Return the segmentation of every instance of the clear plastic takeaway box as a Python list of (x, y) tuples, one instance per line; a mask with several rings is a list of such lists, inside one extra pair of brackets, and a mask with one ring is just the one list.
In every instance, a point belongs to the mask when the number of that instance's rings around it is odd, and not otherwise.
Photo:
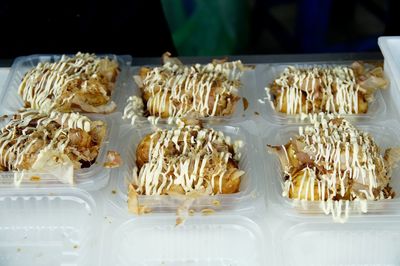
[(69, 188), (35, 189), (31, 188), (16, 190), (0, 190), (0, 266), (44, 266), (67, 265), (71, 266), (114, 265), (196, 265), (223, 266), (227, 265), (254, 266), (273, 265), (274, 258), (271, 233), (261, 205), (259, 213), (236, 212), (232, 213), (220, 212), (210, 216), (196, 214), (183, 224), (175, 226), (175, 213), (163, 214), (150, 214), (142, 216), (127, 214), (123, 215), (115, 212), (115, 207), (104, 202), (102, 193), (96, 192), (90, 194), (82, 190)]
[[(255, 107), (260, 114), (264, 118), (269, 122), (275, 124), (308, 123), (300, 119), (300, 115), (291, 115), (279, 112), (273, 108), (273, 103), (269, 98), (265, 88), (270, 86), (276, 78), (277, 79), (287, 67), (294, 66), (299, 68), (320, 67), (345, 66), (350, 66), (355, 61), (343, 61), (321, 62), (315, 61), (317, 62), (301, 62), (285, 63), (261, 64), (257, 65), (256, 70), (257, 98), (256, 96)], [(366, 120), (384, 118), (387, 114), (387, 106), (384, 99), (382, 90), (377, 90), (374, 94), (374, 100), (368, 104), (368, 110), (366, 114), (359, 114), (345, 115), (345, 117), (353, 117), (362, 120)], [(379, 61), (372, 62), (368, 61), (364, 63), (379, 63)]]
[[(258, 141), (253, 135), (246, 130), (248, 128), (255, 127), (254, 123), (249, 125), (245, 128), (238, 124), (233, 124), (229, 126), (222, 125), (204, 126), (223, 132), (226, 137), (229, 136), (232, 143), (237, 140), (243, 142), (243, 146), (238, 150), (241, 154), (239, 161), (239, 169), (245, 171), (245, 175), (241, 177), (241, 182), (239, 192), (231, 194), (223, 194), (212, 196), (204, 196), (197, 198), (190, 204), (190, 208), (198, 211), (210, 209), (214, 210), (241, 209), (252, 208), (252, 202), (261, 197), (263, 192), (259, 189), (264, 181), (258, 173), (262, 171), (261, 160), (255, 155), (259, 152), (263, 152), (259, 148)], [(155, 127), (151, 126), (134, 128), (129, 125), (121, 126), (119, 150), (124, 161), (123, 165), (111, 173), (111, 179), (115, 188), (116, 196), (111, 197), (115, 205), (125, 211), (127, 210), (127, 201), (128, 185), (135, 166), (137, 145), (146, 135), (154, 132)], [(185, 197), (182, 198), (164, 195), (152, 196), (138, 195), (139, 204), (151, 209), (154, 212), (176, 212), (177, 209), (187, 203)], [(173, 128), (169, 125), (158, 125), (159, 128), (168, 129)]]
[[(76, 186), (88, 190), (97, 190), (107, 185), (110, 175), (110, 169), (105, 168), (103, 165), (107, 160), (107, 152), (110, 150), (115, 150), (115, 146), (118, 138), (120, 121), (120, 115), (116, 114), (106, 115), (108, 116), (89, 114), (88, 117), (92, 120), (96, 120), (103, 121), (106, 125), (106, 135), (100, 147), (99, 153), (94, 164), (87, 168), (77, 169), (74, 170), (74, 182), (71, 186)], [(69, 184), (63, 183), (58, 177), (51, 173), (47, 172), (38, 172), (28, 171), (22, 174), (21, 172), (13, 171), (0, 171), (0, 189), (13, 187), (17, 186), (15, 180), (22, 177), (22, 182), (16, 187), (46, 187), (69, 186)], [(0, 128), (6, 125), (11, 118), (0, 120)]]
[[(61, 59), (61, 55), (42, 55), (33, 55), (20, 57), (16, 58), (11, 68), (4, 86), (4, 90), (1, 91), (0, 96), (0, 112), (2, 115), (15, 113), (25, 106), (22, 99), (18, 93), (18, 89), (25, 74), (31, 69), (41, 62), (55, 62)], [(116, 102), (115, 97), (116, 98), (115, 92), (122, 90), (128, 85), (128, 80), (132, 58), (128, 55), (97, 55), (100, 57), (106, 57), (118, 61), (120, 72), (117, 79), (115, 88), (111, 99)]]
[[(256, 92), (255, 69), (245, 71), (241, 77), (241, 86), (238, 91), (238, 95), (241, 97), (236, 104), (233, 115), (197, 118), (203, 122), (220, 123), (226, 123), (228, 124), (236, 121), (245, 119), (254, 114), (254, 105)], [(134, 96), (141, 97), (141, 93), (140, 89), (135, 82), (133, 76), (136, 75), (141, 67), (135, 66), (131, 70), (130, 77), (127, 82), (128, 85), (123, 87), (121, 90), (117, 91), (115, 100), (117, 104), (117, 111), (123, 114), (127, 101), (130, 96)], [(148, 124), (148, 118), (145, 116), (140, 116), (135, 121), (135, 126)], [(168, 124), (168, 119), (159, 119), (158, 124)], [(130, 119), (125, 119), (125, 123), (131, 123)], [(153, 65), (151, 67), (158, 67)]]
[(5, 266), (44, 265), (92, 265), (97, 253), (94, 253), (97, 233), (101, 227), (99, 210), (95, 201), (87, 192), (79, 189), (60, 188), (44, 189), (39, 188), (9, 189), (0, 188), (0, 265)]
[[(283, 169), (277, 155), (272, 152), (267, 152), (267, 144), (275, 146), (279, 146), (287, 144), (291, 138), (298, 136), (299, 126), (310, 126), (305, 124), (299, 125), (281, 126), (271, 127), (263, 139), (263, 145), (265, 149), (264, 155), (265, 175), (267, 186), (267, 196), (270, 203), (274, 205), (289, 216), (306, 217), (311, 217), (326, 216), (333, 221), (332, 214), (325, 215), (319, 201), (301, 201), (287, 198), (282, 196), (284, 179)], [(370, 134), (376, 142), (380, 149), (381, 154), (384, 155), (386, 149), (396, 147), (400, 147), (400, 125), (398, 121), (392, 120), (387, 121), (364, 123), (352, 123), (359, 129)], [(400, 198), (398, 194), (400, 191), (400, 166), (393, 169), (391, 181), (390, 183), (397, 195), (392, 199), (388, 199), (376, 201), (367, 201), (367, 213), (362, 214), (367, 220), (370, 216), (400, 216)], [(355, 216), (361, 215), (362, 210), (360, 204), (356, 202), (350, 202), (349, 209), (350, 220)], [(345, 206), (343, 205), (341, 218), (344, 216), (344, 210)]]
[(145, 265), (154, 266), (158, 265), (179, 266), (193, 265), (198, 266), (224, 266), (228, 265), (243, 266), (253, 266), (272, 265), (274, 260), (271, 245), (271, 232), (268, 227), (265, 219), (261, 216), (237, 214), (218, 214), (210, 216), (192, 216), (183, 225), (175, 226), (175, 216), (171, 214), (164, 214), (158, 215), (152, 215), (129, 220), (109, 218), (112, 222), (106, 225), (103, 252), (100, 253), (102, 258), (101, 266), (112, 265), (120, 266), (135, 265)]
[(367, 219), (364, 217), (355, 217), (344, 224), (338, 223), (332, 223), (332, 221), (324, 219), (294, 219), (276, 213), (270, 216), (269, 224), (276, 223), (272, 226), (274, 251), (277, 258), (275, 265), (296, 266), (315, 266), (326, 265), (333, 266), (352, 265), (356, 266), (375, 265), (384, 265), (386, 266), (399, 265), (400, 261), (399, 253), (400, 249), (398, 243), (400, 240), (400, 219), (397, 217), (370, 217)]

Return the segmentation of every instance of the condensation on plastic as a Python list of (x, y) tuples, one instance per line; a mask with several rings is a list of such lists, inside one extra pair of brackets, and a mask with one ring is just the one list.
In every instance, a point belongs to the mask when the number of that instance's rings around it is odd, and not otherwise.
[[(0, 94), (0, 111), (2, 115), (7, 114), (13, 114), (25, 106), (22, 99), (18, 93), (19, 86), (23, 78), (28, 71), (42, 62), (56, 62), (61, 59), (61, 55), (31, 55), (16, 58), (11, 68), (3, 89)], [(121, 71), (117, 79), (115, 88), (111, 99), (116, 103), (115, 96), (116, 92), (124, 89), (127, 84), (132, 59), (131, 56), (125, 55), (120, 56), (118, 55), (97, 55), (100, 57), (106, 57), (117, 61)]]
[[(253, 103), (255, 103), (255, 90), (256, 92), (255, 74), (255, 70), (249, 70), (244, 72), (241, 78), (242, 86), (239, 88), (238, 93), (241, 98), (236, 104), (233, 115), (198, 118), (196, 118), (204, 123), (227, 123), (227, 124), (241, 120), (248, 119), (254, 112)], [(130, 96), (134, 96), (141, 97), (142, 94), (140, 89), (134, 81), (133, 76), (139, 72), (140, 67), (132, 67), (132, 69), (130, 77), (127, 82), (128, 85), (123, 87), (124, 88), (116, 92), (116, 96), (117, 110), (123, 114), (127, 101)], [(135, 121), (135, 126), (146, 126), (149, 122), (147, 116), (140, 116)], [(158, 124), (168, 124), (168, 119), (159, 119)], [(244, 98), (249, 103), (246, 109), (243, 101)], [(131, 119), (124, 119), (125, 123), (131, 123)]]
[[(264, 180), (259, 180), (257, 174), (260, 170), (260, 164), (255, 152), (258, 148), (257, 143), (245, 129), (239, 126), (231, 125), (233, 126), (212, 126), (213, 129), (223, 132), (225, 136), (230, 136), (232, 141), (241, 140), (245, 145), (240, 149), (241, 155), (239, 162), (239, 168), (247, 173), (241, 178), (240, 190), (238, 193), (230, 194), (223, 194), (212, 196), (203, 196), (195, 199), (191, 206), (195, 209), (209, 208), (216, 209), (238, 209), (251, 207), (250, 203), (256, 198), (260, 196), (259, 185)], [(141, 128), (134, 129), (129, 126), (121, 127), (120, 141), (121, 145), (119, 150), (123, 153), (124, 162), (123, 166), (112, 172), (111, 177), (115, 185), (118, 197), (112, 197), (115, 205), (127, 211), (127, 194), (129, 178), (132, 176), (132, 172), (135, 166), (136, 148), (140, 141), (148, 134), (154, 133), (154, 128), (150, 126)], [(183, 203), (186, 197), (183, 198), (164, 195), (153, 196), (139, 195), (139, 203), (149, 207), (152, 211), (159, 212), (175, 212)], [(172, 128), (168, 125), (160, 125), (159, 128)]]
[[(106, 134), (100, 148), (99, 153), (94, 164), (89, 167), (76, 170), (74, 170), (74, 186), (88, 190), (97, 190), (102, 188), (108, 183), (110, 175), (110, 169), (104, 168), (103, 163), (106, 162), (107, 151), (115, 149), (115, 144), (118, 140), (120, 114), (112, 114), (107, 116), (90, 114), (91, 115), (86, 115), (92, 120), (97, 120), (105, 122), (106, 126)], [(25, 173), (22, 183), (18, 187), (37, 187), (60, 186), (68, 186), (68, 184), (63, 184), (57, 177), (50, 173), (29, 171)], [(15, 171), (10, 171), (6, 172), (0, 172), (0, 190), (3, 187), (11, 187), (15, 186), (14, 181), (14, 176), (22, 174)], [(0, 128), (2, 128), (10, 119), (5, 120), (0, 122)], [(40, 177), (40, 181), (30, 181), (32, 176)]]
[[(279, 77), (283, 73), (284, 69), (290, 66), (294, 66), (300, 68), (305, 68), (315, 66), (322, 67), (342, 65), (343, 66), (349, 66), (355, 61), (339, 61), (330, 63), (324, 62), (287, 63), (283, 64), (278, 63), (270, 64), (261, 64), (256, 66), (256, 78), (257, 90), (256, 103), (255, 101), (256, 108), (263, 118), (269, 122), (275, 124), (286, 124), (307, 123), (307, 121), (303, 121), (300, 119), (300, 115), (290, 115), (274, 110), (272, 101), (268, 100), (267, 93), (265, 88), (271, 85), (275, 79)], [(387, 108), (381, 90), (377, 90), (374, 94), (374, 100), (368, 104), (368, 112), (365, 114), (342, 115), (345, 117), (357, 118), (359, 120), (365, 120), (376, 119), (384, 117), (387, 115)]]

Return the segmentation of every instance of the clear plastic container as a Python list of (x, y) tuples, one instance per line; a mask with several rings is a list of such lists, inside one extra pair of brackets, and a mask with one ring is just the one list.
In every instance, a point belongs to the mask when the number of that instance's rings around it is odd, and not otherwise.
[[(233, 114), (228, 116), (219, 116), (211, 117), (199, 118), (202, 122), (219, 123), (230, 123), (239, 120), (243, 120), (249, 117), (254, 114), (254, 103), (256, 99), (255, 96), (256, 89), (255, 74), (255, 70), (249, 70), (244, 72), (241, 78), (242, 85), (238, 91), (238, 93), (241, 98), (237, 103)], [(115, 101), (117, 104), (117, 110), (123, 114), (127, 101), (129, 97), (134, 95), (140, 98), (142, 93), (136, 83), (134, 82), (133, 77), (135, 75), (139, 72), (140, 67), (134, 65), (131, 72), (130, 78), (127, 83), (129, 84), (122, 89), (116, 92), (116, 96)], [(135, 125), (145, 125), (149, 123), (147, 117), (143, 116), (139, 117), (135, 120)], [(169, 119), (159, 119), (157, 123), (163, 124), (167, 124)], [(123, 120), (127, 123), (131, 123), (132, 122), (128, 119)], [(156, 67), (155, 65), (150, 67)]]
[(267, 265), (267, 261), (272, 261), (273, 254), (270, 248), (271, 235), (261, 221), (256, 222), (247, 217), (239, 215), (226, 215), (200, 216), (190, 217), (183, 225), (175, 226), (175, 215), (153, 215), (151, 216), (143, 216), (138, 219), (122, 220), (114, 220), (105, 231), (105, 235), (101, 265), (114, 265), (118, 266), (137, 265), (161, 265), (178, 266), (191, 265), (224, 266), (228, 265), (243, 266), (258, 266)]
[[(108, 183), (110, 175), (110, 169), (104, 168), (103, 163), (106, 162), (107, 151), (115, 149), (119, 132), (120, 118), (120, 114), (113, 114), (105, 116), (103, 115), (94, 115), (92, 114), (87, 116), (93, 120), (98, 120), (106, 122), (106, 134), (100, 148), (99, 153), (94, 164), (87, 168), (78, 169), (74, 171), (74, 186), (88, 190), (97, 190), (103, 187)], [(30, 172), (24, 173), (23, 182), (18, 186), (27, 187), (69, 186), (67, 184), (63, 184), (55, 175), (50, 173), (36, 172), (28, 171)], [(4, 187), (15, 187), (14, 177), (15, 178), (22, 173), (15, 171), (10, 171), (6, 172), (0, 172), (0, 190)], [(0, 129), (9, 121), (7, 119), (0, 122)], [(31, 176), (40, 177), (38, 182), (36, 177), (31, 180)]]
[[(262, 191), (259, 190), (261, 182), (259, 173), (262, 167), (260, 162), (256, 155), (259, 146), (257, 140), (242, 127), (238, 125), (230, 126), (213, 126), (212, 128), (223, 132), (226, 136), (230, 136), (233, 141), (238, 140), (242, 140), (244, 144), (240, 151), (242, 155), (239, 162), (239, 169), (246, 171), (245, 176), (241, 177), (240, 192), (232, 194), (224, 194), (212, 196), (206, 196), (195, 199), (191, 206), (194, 210), (199, 211), (203, 209), (211, 208), (217, 210), (254, 208), (251, 203), (256, 198), (262, 196)], [(111, 175), (113, 180), (117, 196), (112, 196), (111, 198), (114, 204), (125, 212), (127, 211), (127, 199), (128, 183), (135, 165), (136, 148), (140, 141), (148, 134), (152, 133), (154, 128), (150, 126), (135, 129), (128, 125), (121, 128), (120, 141), (120, 146), (119, 150), (124, 152), (121, 155), (124, 161), (123, 166), (113, 171)], [(165, 195), (151, 196), (140, 195), (138, 198), (140, 204), (149, 208), (154, 212), (176, 212), (177, 208), (181, 206), (187, 198), (183, 197), (179, 198)], [(162, 128), (173, 128), (168, 125), (159, 126)]]
[[(61, 59), (61, 55), (30, 55), (16, 58), (12, 66), (2, 90), (0, 93), (0, 114), (13, 114), (25, 106), (22, 99), (18, 93), (19, 86), (25, 74), (31, 69), (41, 62), (55, 62)], [(114, 94), (118, 91), (121, 90), (127, 85), (127, 80), (129, 76), (129, 71), (132, 59), (131, 56), (125, 55), (120, 56), (114, 55), (97, 55), (100, 57), (105, 57), (105, 56), (118, 62), (121, 71), (118, 76), (115, 89), (112, 96), (112, 100), (116, 102)]]
[(303, 221), (288, 219), (281, 216), (277, 216), (273, 218), (279, 220), (279, 224), (274, 230), (275, 234), (273, 238), (277, 260), (276, 265), (295, 266), (315, 266), (326, 265), (333, 266), (352, 265), (356, 266), (375, 265), (399, 265), (400, 261), (398, 249), (398, 243), (400, 240), (400, 220), (397, 218), (391, 218), (385, 217), (385, 219), (371, 218), (365, 219), (365, 217), (353, 219), (344, 224), (333, 223), (330, 221)]
[(50, 190), (46, 189), (0, 189), (0, 266), (23, 266), (27, 265), (38, 266), (71, 265), (92, 265), (95, 258), (93, 241), (100, 226), (97, 207), (92, 197), (86, 192), (76, 189), (54, 188)]
[[(298, 135), (298, 129), (300, 125), (277, 126), (270, 129), (263, 141), (264, 152), (265, 156), (264, 161), (267, 183), (267, 189), (268, 201), (287, 215), (290, 216), (307, 218), (312, 217), (325, 216), (319, 201), (302, 201), (290, 199), (282, 196), (283, 188), (283, 170), (278, 158), (276, 155), (267, 151), (267, 144), (274, 145), (284, 145), (292, 138)], [(374, 123), (353, 124), (360, 130), (370, 133), (380, 148), (381, 154), (388, 148), (395, 147), (399, 147), (400, 132), (399, 131), (400, 126), (398, 122), (393, 120)], [(397, 195), (394, 199), (390, 199), (375, 201), (367, 201), (367, 213), (362, 215), (367, 217), (374, 216), (400, 216), (400, 198), (398, 194), (400, 190), (400, 168), (398, 167), (393, 169), (392, 177), (390, 183)], [(359, 203), (355, 202), (350, 202), (349, 209), (349, 217), (361, 215), (362, 210)], [(344, 205), (342, 211), (344, 214)]]
[[(306, 123), (308, 122), (300, 119), (300, 115), (289, 115), (275, 110), (272, 101), (268, 100), (267, 93), (265, 88), (271, 85), (275, 79), (279, 77), (283, 73), (284, 69), (290, 66), (294, 66), (300, 68), (305, 68), (315, 66), (322, 67), (342, 65), (345, 66), (349, 66), (355, 61), (339, 61), (337, 62), (308, 62), (300, 63), (296, 62), (283, 64), (279, 63), (269, 64), (263, 64), (257, 65), (256, 70), (257, 95), (255, 105), (256, 103), (256, 108), (263, 118), (269, 122), (275, 124), (283, 124)], [(375, 119), (387, 116), (386, 105), (381, 90), (377, 90), (374, 94), (374, 100), (368, 104), (368, 112), (365, 114), (344, 115), (344, 117), (357, 117), (357, 119), (363, 120)]]

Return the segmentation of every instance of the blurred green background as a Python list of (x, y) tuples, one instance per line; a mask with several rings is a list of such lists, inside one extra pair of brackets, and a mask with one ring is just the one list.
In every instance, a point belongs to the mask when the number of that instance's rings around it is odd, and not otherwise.
[(179, 55), (225, 55), (244, 50), (247, 46), (249, 41), (250, 27), (250, 15), (251, 5), (249, 1), (237, 0), (209, 0), (179, 1), (162, 0), (162, 4), (170, 29), (175, 47)]

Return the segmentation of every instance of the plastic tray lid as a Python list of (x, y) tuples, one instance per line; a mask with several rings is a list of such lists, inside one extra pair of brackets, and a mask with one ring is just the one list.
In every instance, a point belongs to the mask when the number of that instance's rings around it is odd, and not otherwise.
[(244, 266), (257, 266), (266, 265), (266, 259), (271, 259), (272, 254), (265, 240), (270, 241), (270, 235), (263, 232), (262, 226), (247, 217), (236, 215), (220, 215), (192, 217), (186, 221), (183, 225), (175, 226), (175, 216), (171, 215), (155, 215), (142, 217), (138, 219), (131, 219), (111, 226), (105, 233), (105, 243), (103, 248), (101, 265), (153, 265), (183, 266), (187, 265), (200, 266), (223, 266), (227, 265)]
[(17, 266), (32, 265), (43, 266), (66, 265), (94, 265), (90, 262), (94, 258), (93, 254), (95, 247), (92, 242), (98, 227), (98, 210), (94, 199), (85, 191), (78, 189), (59, 188), (45, 189), (1, 189), (0, 194), (0, 265), (12, 265)]

